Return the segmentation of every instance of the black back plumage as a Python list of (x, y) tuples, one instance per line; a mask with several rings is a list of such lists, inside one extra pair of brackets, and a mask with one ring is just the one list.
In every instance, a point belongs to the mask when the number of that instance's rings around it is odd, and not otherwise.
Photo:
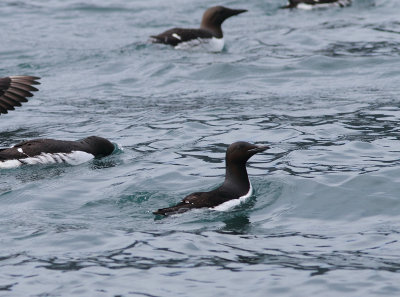
[(32, 92), (39, 90), (31, 85), (41, 84), (37, 80), (41, 78), (33, 76), (10, 76), (6, 77), (0, 78), (0, 114), (6, 114), (10, 110), (14, 110), (16, 106), (21, 106), (21, 103), (28, 101), (26, 97), (31, 97), (33, 96)]
[(250, 184), (247, 173), (246, 166), (247, 160), (256, 153), (261, 152), (269, 148), (266, 146), (259, 146), (244, 142), (235, 142), (228, 147), (225, 158), (226, 166), (226, 171), (224, 183), (219, 187), (209, 192), (199, 192), (193, 193), (185, 197), (181, 202), (174, 206), (157, 210), (154, 214), (166, 215), (184, 212), (193, 208), (214, 207), (233, 199), (237, 199), (247, 194), (250, 189)]
[(168, 44), (172, 46), (175, 46), (182, 42), (187, 42), (199, 38), (212, 38), (213, 34), (209, 31), (204, 29), (191, 29), (177, 28), (173, 28), (155, 36), (150, 36), (153, 38), (153, 42), (157, 43), (161, 43)]

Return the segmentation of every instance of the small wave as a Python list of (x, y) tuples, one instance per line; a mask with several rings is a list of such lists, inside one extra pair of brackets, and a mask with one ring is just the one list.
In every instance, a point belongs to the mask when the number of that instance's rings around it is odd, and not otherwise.
[(329, 45), (328, 47), (320, 52), (321, 53), (328, 56), (357, 56), (361, 57), (376, 56), (398, 56), (400, 52), (400, 42), (380, 41), (375, 42), (340, 42)]

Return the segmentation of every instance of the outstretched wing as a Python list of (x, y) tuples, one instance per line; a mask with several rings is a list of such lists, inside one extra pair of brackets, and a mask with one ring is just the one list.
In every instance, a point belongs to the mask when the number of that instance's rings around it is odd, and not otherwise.
[(41, 84), (37, 80), (41, 78), (33, 76), (10, 76), (8, 77), (0, 78), (0, 114), (6, 114), (10, 110), (14, 110), (16, 106), (21, 106), (21, 103), (29, 101), (26, 98), (34, 96), (31, 92), (39, 90), (31, 85)]

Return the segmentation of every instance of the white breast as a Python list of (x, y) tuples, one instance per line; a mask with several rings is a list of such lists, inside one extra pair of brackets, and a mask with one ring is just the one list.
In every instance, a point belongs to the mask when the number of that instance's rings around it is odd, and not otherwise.
[(5, 161), (0, 162), (0, 169), (5, 169), (16, 168), (22, 165), (26, 164), (28, 165), (43, 164), (66, 163), (72, 165), (78, 165), (88, 161), (95, 157), (91, 154), (80, 151), (73, 151), (70, 153), (43, 153), (37, 156)]
[(189, 41), (180, 43), (176, 46), (175, 45), (175, 49), (183, 49), (185, 50), (190, 49), (199, 50), (203, 50), (211, 52), (221, 52), (224, 46), (224, 39), (222, 38), (217, 38), (213, 37), (211, 38), (204, 38), (206, 39), (200, 38), (194, 39)]
[(247, 192), (244, 196), (238, 197), (240, 198), (230, 200), (223, 203), (211, 209), (219, 211), (226, 211), (244, 202), (250, 198), (253, 192), (253, 189), (251, 184), (249, 181), (250, 187), (248, 193)]

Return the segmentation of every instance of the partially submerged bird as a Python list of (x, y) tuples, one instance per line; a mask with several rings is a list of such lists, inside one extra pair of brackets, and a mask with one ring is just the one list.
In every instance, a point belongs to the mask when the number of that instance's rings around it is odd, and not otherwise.
[(269, 146), (260, 146), (244, 142), (235, 142), (228, 147), (225, 158), (226, 164), (225, 182), (219, 187), (209, 192), (199, 192), (193, 193), (185, 197), (181, 202), (174, 206), (160, 209), (152, 213), (165, 216), (167, 215), (184, 212), (194, 208), (212, 208), (216, 210), (224, 210), (232, 207), (244, 201), (252, 195), (252, 187), (247, 174), (246, 163), (254, 154), (267, 150)]
[(14, 110), (16, 106), (21, 106), (21, 103), (29, 101), (26, 98), (34, 96), (31, 92), (39, 90), (31, 85), (41, 84), (36, 80), (39, 80), (39, 77), (31, 76), (11, 76), (7, 77), (0, 78), (0, 114), (6, 114), (9, 110)]
[(315, 8), (321, 8), (334, 6), (341, 7), (347, 6), (351, 4), (351, 0), (288, 0), (288, 4), (287, 5), (282, 7), (283, 8), (296, 8), (309, 10)]
[(217, 52), (222, 51), (224, 44), (223, 34), (221, 26), (226, 19), (230, 17), (248, 11), (243, 9), (232, 9), (221, 6), (216, 6), (207, 9), (203, 15), (200, 28), (195, 29), (175, 28), (168, 30), (158, 35), (151, 36), (151, 41), (154, 43), (161, 43), (171, 45), (178, 49), (183, 49), (197, 47), (204, 47), (207, 51)]
[(109, 155), (113, 152), (115, 148), (114, 144), (107, 139), (95, 136), (91, 136), (89, 137), (75, 141), (71, 141), (48, 139), (36, 139), (22, 142), (10, 148), (0, 149), (0, 169), (16, 168), (22, 165), (44, 164), (61, 163), (67, 163), (73, 165), (78, 165), (91, 159)]

